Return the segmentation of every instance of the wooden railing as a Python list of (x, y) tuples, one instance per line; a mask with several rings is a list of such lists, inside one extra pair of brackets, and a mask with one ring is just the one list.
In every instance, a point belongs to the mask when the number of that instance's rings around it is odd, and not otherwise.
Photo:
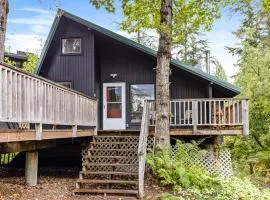
[[(31, 123), (37, 124), (36, 125), (37, 132), (40, 133), (42, 129), (42, 124), (65, 125), (69, 125), (73, 126), (74, 134), (76, 133), (77, 126), (96, 126), (97, 122), (97, 102), (93, 100), (85, 95), (38, 76), (27, 73), (19, 69), (11, 67), (5, 64), (0, 64), (0, 122)], [(37, 139), (41, 137), (37, 134)]]
[[(244, 99), (182, 99), (178, 100), (171, 100), (170, 105), (170, 110), (171, 114), (170, 119), (170, 127), (188, 127), (192, 126), (195, 132), (199, 126), (210, 126), (214, 127), (233, 126), (239, 126), (243, 127), (243, 134), (247, 136), (249, 128), (248, 109), (248, 100)], [(155, 125), (155, 102), (152, 102), (150, 106), (150, 126)]]
[(149, 133), (149, 107), (150, 103), (147, 101), (145, 101), (144, 104), (142, 118), (140, 132), (139, 143), (138, 147), (138, 151), (139, 175), (139, 181), (138, 190), (139, 198), (142, 199), (144, 195), (144, 181), (145, 165), (145, 161), (147, 144), (147, 140)]

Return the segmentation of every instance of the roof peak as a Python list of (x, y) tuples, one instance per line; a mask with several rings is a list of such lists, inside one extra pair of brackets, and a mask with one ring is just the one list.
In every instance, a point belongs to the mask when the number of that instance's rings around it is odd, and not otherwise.
[[(41, 54), (39, 62), (37, 66), (36, 73), (38, 74), (40, 70), (47, 52), (53, 36), (59, 23), (61, 17), (64, 16), (72, 20), (96, 31), (106, 35), (123, 43), (139, 50), (149, 55), (157, 57), (157, 52), (154, 50), (144, 45), (137, 43), (137, 42), (116, 33), (110, 30), (100, 26), (82, 18), (71, 13), (63, 9), (59, 8), (58, 9), (55, 18), (47, 39), (44, 46), (43, 50)], [(216, 77), (201, 70), (191, 65), (185, 64), (175, 59), (171, 59), (171, 64), (179, 68), (192, 74), (200, 77), (210, 82), (218, 85), (234, 92), (234, 93), (239, 94), (240, 92), (240, 88), (228, 82), (221, 80)]]

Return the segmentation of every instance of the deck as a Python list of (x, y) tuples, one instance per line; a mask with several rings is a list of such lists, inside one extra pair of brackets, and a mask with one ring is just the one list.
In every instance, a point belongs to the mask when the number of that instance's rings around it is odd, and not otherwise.
[[(97, 101), (81, 93), (62, 86), (51, 81), (35, 75), (27, 73), (19, 69), (4, 64), (0, 64), (0, 123), (7, 123), (16, 124), (15, 129), (3, 130), (0, 129), (0, 143), (27, 141), (33, 141), (68, 138), (85, 137), (106, 133), (115, 134), (135, 134), (139, 135), (140, 130), (119, 130), (97, 131)], [(170, 122), (171, 129), (170, 133), (172, 136), (197, 135), (248, 135), (248, 101), (244, 99), (176, 99), (170, 101), (170, 107), (171, 111)], [(147, 101), (147, 114), (146, 118), (149, 129), (149, 134), (153, 136), (155, 127), (155, 101)], [(56, 129), (60, 126), (63, 129)]]
[[(12, 124), (13, 129), (0, 129), (0, 143), (27, 141), (36, 141), (52, 139), (71, 138), (91, 136), (96, 134), (97, 120), (97, 101), (81, 93), (62, 86), (44, 78), (31, 74), (25, 72), (17, 68), (12, 67), (5, 64), (0, 64), (0, 127), (6, 124)], [(61, 127), (61, 129), (57, 129), (57, 127)]]

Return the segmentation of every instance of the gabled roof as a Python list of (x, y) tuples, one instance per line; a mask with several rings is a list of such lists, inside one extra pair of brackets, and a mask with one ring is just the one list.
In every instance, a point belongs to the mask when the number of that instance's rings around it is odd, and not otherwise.
[[(42, 65), (54, 35), (60, 20), (61, 16), (64, 16), (89, 28), (108, 36), (125, 44), (141, 51), (147, 54), (155, 57), (157, 56), (157, 52), (156, 51), (152, 49), (120, 35), (102, 27), (88, 21), (61, 9), (60, 10), (59, 8), (57, 13), (50, 31), (46, 41), (38, 63), (36, 69), (36, 73), (39, 74)], [(171, 63), (171, 64), (175, 66), (196, 76), (200, 77), (213, 83), (229, 90), (237, 94), (241, 92), (240, 88), (234, 85), (222, 80), (218, 79), (218, 78), (203, 71), (190, 65), (185, 64), (178, 61), (172, 58)]]

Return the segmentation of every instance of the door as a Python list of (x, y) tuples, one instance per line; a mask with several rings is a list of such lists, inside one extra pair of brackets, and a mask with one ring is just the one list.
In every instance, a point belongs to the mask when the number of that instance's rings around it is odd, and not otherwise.
[(118, 130), (125, 129), (126, 127), (126, 101), (125, 103), (126, 98), (126, 94), (125, 83), (104, 83), (103, 86), (103, 129), (106, 130)]

